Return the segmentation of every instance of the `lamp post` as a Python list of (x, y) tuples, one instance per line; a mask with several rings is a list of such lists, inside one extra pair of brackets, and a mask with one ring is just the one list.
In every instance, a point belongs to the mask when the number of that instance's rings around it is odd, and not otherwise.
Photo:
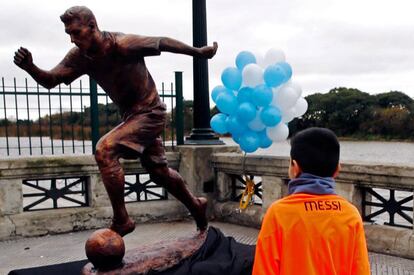
[[(224, 144), (215, 134), (210, 127), (210, 116), (208, 74), (208, 60), (204, 58), (193, 57), (193, 76), (194, 90), (193, 94), (194, 98), (193, 114), (194, 120), (194, 127), (189, 137), (186, 138), (185, 144), (205, 145), (206, 144)], [(193, 46), (198, 47), (207, 46), (207, 34), (206, 11), (206, 0), (192, 0), (192, 6), (193, 12), (192, 16), (193, 20)]]

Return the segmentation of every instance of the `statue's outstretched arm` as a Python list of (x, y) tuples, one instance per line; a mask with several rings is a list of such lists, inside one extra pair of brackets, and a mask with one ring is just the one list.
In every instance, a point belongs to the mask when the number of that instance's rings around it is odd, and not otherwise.
[(50, 89), (62, 83), (68, 84), (81, 75), (78, 71), (72, 67), (66, 66), (64, 62), (67, 57), (54, 68), (49, 71), (43, 70), (39, 68), (33, 63), (33, 59), (31, 53), (26, 48), (20, 47), (15, 53), (14, 59), (14, 63), (22, 69), (29, 73), (35, 80), (39, 84), (48, 89)]
[(170, 38), (166, 37), (152, 37), (136, 35), (128, 35), (124, 35), (120, 37), (117, 42), (118, 48), (125, 56), (144, 56), (159, 55), (162, 51), (167, 52), (190, 55), (191, 56), (203, 58), (212, 58), (216, 53), (218, 45), (215, 41), (212, 46), (206, 46), (198, 48), (197, 47), (193, 47), (175, 39)]
[(160, 39), (159, 47), (161, 51), (190, 55), (191, 56), (203, 58), (207, 58), (209, 59), (213, 57), (216, 53), (218, 46), (217, 42), (213, 42), (213, 46), (207, 46), (201, 47), (199, 48), (190, 46), (180, 41), (171, 38), (165, 37), (164, 37)]

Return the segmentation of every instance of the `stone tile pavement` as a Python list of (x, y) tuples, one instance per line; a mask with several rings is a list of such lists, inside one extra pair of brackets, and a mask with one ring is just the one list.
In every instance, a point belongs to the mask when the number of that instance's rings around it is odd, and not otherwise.
[[(10, 270), (29, 267), (54, 264), (85, 259), (84, 248), (84, 244), (87, 238), (94, 231), (89, 231), (75, 232), (66, 234), (20, 239), (0, 242), (0, 275), (6, 275)], [(126, 249), (131, 249), (141, 245), (148, 244), (162, 240), (184, 236), (192, 232), (195, 228), (194, 222), (186, 221), (181, 222), (176, 222), (138, 225), (135, 231), (125, 237)], [(414, 260), (405, 259), (381, 254), (370, 253), (370, 258), (372, 274), (414, 275)], [(258, 230), (251, 228), (219, 222), (213, 222), (210, 224), (218, 228), (225, 234), (233, 236), (237, 241), (247, 244), (255, 244)]]

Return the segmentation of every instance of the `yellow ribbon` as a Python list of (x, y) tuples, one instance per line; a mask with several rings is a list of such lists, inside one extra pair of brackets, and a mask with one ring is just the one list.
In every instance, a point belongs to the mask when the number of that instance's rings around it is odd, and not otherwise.
[(239, 205), (240, 210), (245, 210), (252, 201), (252, 198), (254, 194), (254, 188), (255, 184), (253, 180), (248, 178), (249, 177), (245, 176), (246, 187), (242, 194), (240, 201), (240, 207)]

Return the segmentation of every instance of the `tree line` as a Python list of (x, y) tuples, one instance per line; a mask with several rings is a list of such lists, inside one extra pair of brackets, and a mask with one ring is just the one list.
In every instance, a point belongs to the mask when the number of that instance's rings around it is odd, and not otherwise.
[(306, 99), (309, 105), (308, 110), (300, 119), (296, 119), (288, 124), (292, 134), (293, 133), (309, 127), (325, 127), (331, 129), (340, 137), (347, 137), (361, 139), (401, 139), (414, 140), (414, 100), (404, 93), (397, 91), (392, 91), (373, 95), (354, 89), (341, 87), (335, 88), (324, 94), (318, 93), (307, 96)]

